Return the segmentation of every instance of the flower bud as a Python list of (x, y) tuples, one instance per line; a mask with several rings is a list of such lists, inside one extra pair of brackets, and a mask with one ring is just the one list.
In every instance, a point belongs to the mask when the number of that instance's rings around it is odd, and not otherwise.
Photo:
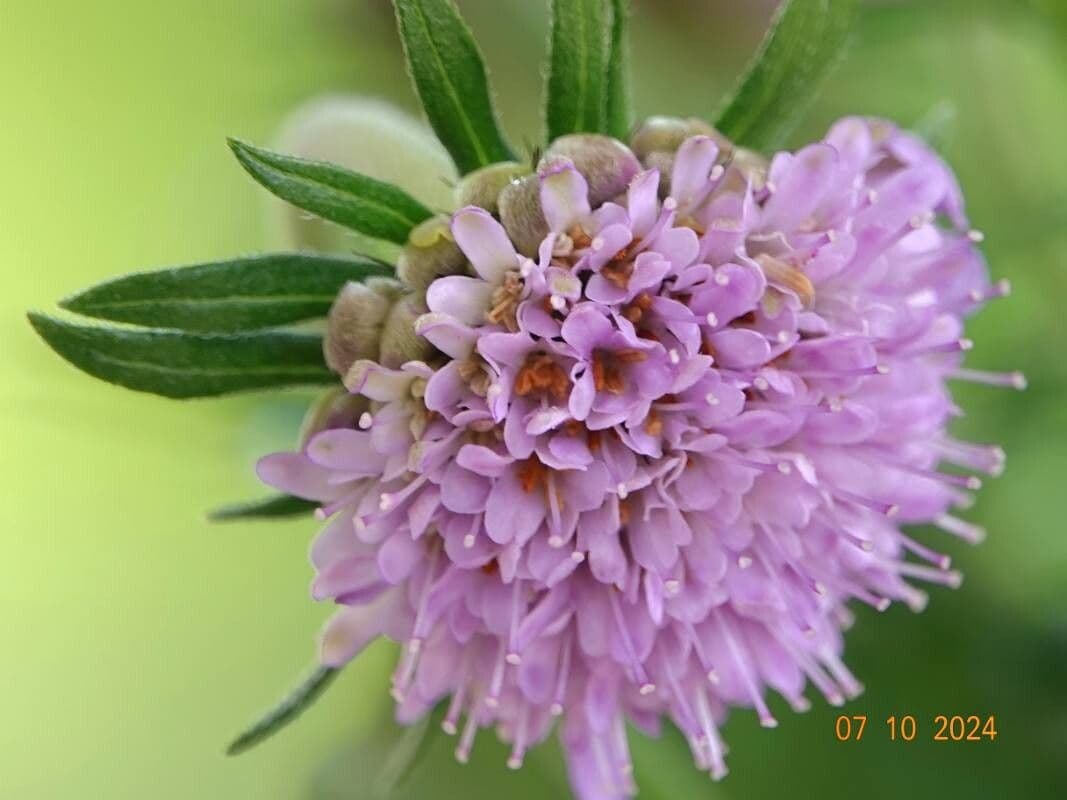
[(466, 258), (452, 239), (449, 217), (437, 216), (429, 219), (414, 228), (409, 235), (408, 242), (402, 250), (397, 263), (397, 275), (409, 289), (422, 296), (431, 282), (444, 275), (468, 273)]
[(534, 173), (513, 181), (506, 186), (499, 196), (499, 212), (501, 221), (509, 237), (519, 252), (530, 257), (535, 257), (539, 246), (550, 231), (540, 203), (540, 178)]
[(389, 312), (382, 330), (380, 344), (379, 363), (386, 368), (395, 369), (409, 361), (415, 360), (426, 361), (435, 350), (428, 340), (416, 334), (414, 325), (416, 320), (427, 311), (420, 297), (412, 294), (408, 294), (398, 299), (393, 305)]
[(351, 364), (360, 359), (375, 359), (378, 354), (381, 330), (393, 302), (403, 288), (399, 283), (387, 278), (373, 278), (364, 283), (349, 282), (341, 289), (330, 310), (327, 320), (327, 331), (322, 345), (326, 364), (334, 371), (341, 375), (346, 374)]
[(594, 208), (624, 193), (633, 177), (641, 171), (642, 165), (632, 151), (621, 142), (608, 136), (593, 134), (571, 134), (556, 139), (547, 150), (541, 163), (560, 157), (568, 158), (587, 181), (589, 192), (588, 197), (590, 205)]
[(353, 427), (363, 412), (369, 409), (369, 401), (363, 395), (352, 395), (344, 387), (339, 385), (320, 394), (308, 409), (302, 422), (298, 439), (299, 447), (303, 448), (314, 435), (325, 430), (343, 427)]
[(638, 158), (648, 166), (647, 159), (650, 154), (656, 152), (675, 153), (685, 139), (698, 135), (708, 136), (715, 140), (721, 151), (727, 154), (732, 147), (728, 140), (706, 122), (697, 118), (686, 119), (663, 116), (652, 116), (641, 123), (632, 136), (630, 146)]
[(484, 167), (467, 175), (460, 180), (455, 189), (455, 203), (457, 207), (478, 206), (495, 215), (499, 212), (499, 197), (504, 188), (512, 181), (522, 176), (528, 170), (527, 166), (516, 162), (502, 162)]
[(769, 166), (767, 159), (759, 153), (745, 148), (735, 147), (733, 151), (729, 169), (721, 187), (725, 191), (743, 191), (745, 184), (750, 184), (756, 190), (760, 190), (766, 185)]

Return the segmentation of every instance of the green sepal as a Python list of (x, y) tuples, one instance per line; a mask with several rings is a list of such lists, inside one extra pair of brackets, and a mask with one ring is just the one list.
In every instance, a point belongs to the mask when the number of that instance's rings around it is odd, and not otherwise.
[(338, 669), (319, 665), (308, 678), (295, 689), (279, 704), (270, 710), (249, 728), (238, 736), (226, 749), (226, 754), (230, 756), (238, 755), (263, 742), (295, 720), (320, 697), (333, 682), (339, 673)]
[(394, 0), (399, 30), (410, 74), (426, 115), (438, 138), (449, 152), (462, 175), (497, 162), (514, 160), (515, 156), (501, 132), (492, 100), (487, 73), (480, 51), (470, 31), (451, 0)]
[(320, 336), (294, 332), (265, 331), (231, 334), (207, 334), (154, 329), (131, 329), (73, 323), (31, 311), (27, 317), (39, 335), (64, 359), (94, 377), (132, 389), (180, 399), (213, 396), (242, 391), (286, 386), (335, 383), (337, 378), (324, 364)]
[(750, 149), (768, 151), (779, 147), (815, 97), (824, 79), (843, 55), (859, 0), (784, 0), (758, 52), (734, 92), (725, 102), (716, 122), (717, 129), (734, 142)]
[(371, 237), (403, 244), (412, 228), (432, 215), (431, 211), (400, 188), (330, 163), (307, 160), (277, 153), (231, 138), (229, 144), (237, 159), (254, 179), (274, 194), (301, 209)]
[(605, 133), (605, 80), (607, 76), (607, 47), (605, 39), (605, 0), (550, 0), (549, 58), (545, 115), (547, 137), (550, 142), (563, 135), (574, 133)]
[(393, 273), (392, 267), (370, 259), (335, 257), (303, 253), (280, 253), (130, 274), (100, 283), (60, 301), (60, 307), (86, 316), (153, 327), (202, 332), (232, 332), (272, 327), (325, 316), (338, 292), (345, 283)]
[(213, 510), (208, 513), (208, 520), (215, 522), (223, 522), (247, 520), (284, 519), (313, 513), (320, 503), (284, 494), (280, 494), (258, 500), (228, 505)]

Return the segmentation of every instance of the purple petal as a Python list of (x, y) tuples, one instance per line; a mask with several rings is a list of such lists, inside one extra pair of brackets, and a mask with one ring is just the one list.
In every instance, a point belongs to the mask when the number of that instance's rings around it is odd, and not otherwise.
[(457, 244), (470, 261), (479, 275), (491, 285), (498, 285), (503, 282), (504, 275), (507, 271), (518, 269), (518, 256), (503, 226), (486, 211), (477, 207), (468, 207), (457, 211), (452, 220), (451, 229)]

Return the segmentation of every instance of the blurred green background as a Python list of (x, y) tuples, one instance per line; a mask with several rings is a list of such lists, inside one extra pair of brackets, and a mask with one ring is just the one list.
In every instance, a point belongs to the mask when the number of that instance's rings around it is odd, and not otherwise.
[[(385, 679), (392, 653), (378, 645), (347, 670), (326, 700), (282, 736), (238, 760), (220, 755), (228, 737), (289, 686), (312, 659), (314, 634), (327, 611), (307, 599), (309, 522), (211, 527), (202, 510), (258, 493), (251, 467), (257, 454), (289, 445), (304, 398), (298, 394), (182, 404), (122, 391), (79, 375), (35, 340), (22, 315), (86, 284), (136, 268), (220, 258), (261, 249), (271, 237), (263, 195), (228, 157), (226, 134), (268, 143), (292, 107), (323, 91), (371, 94), (413, 107), (387, 2), (374, 0), (189, 0), (151, 3), (0, 1), (0, 453), (0, 532), (0, 798), (364, 798), (393, 736)], [(732, 775), (718, 786), (696, 773), (680, 740), (633, 741), (645, 798), (861, 797), (1062, 797), (1067, 790), (1067, 535), (1059, 505), (1067, 463), (1067, 360), (1063, 355), (1067, 280), (1067, 4), (1060, 0), (918, 0), (865, 4), (854, 48), (795, 139), (817, 136), (840, 114), (866, 113), (935, 126), (947, 157), (958, 170), (995, 275), (1014, 281), (1014, 299), (996, 303), (973, 323), (973, 367), (1025, 370), (1031, 383), (1025, 394), (962, 386), (960, 433), (1007, 447), (1009, 471), (988, 484), (970, 518), (990, 528), (989, 540), (975, 550), (930, 531), (968, 576), (959, 592), (936, 591), (925, 615), (860, 613), (846, 653), (868, 691), (845, 710), (871, 718), (863, 742), (842, 745), (832, 735), (836, 711), (819, 703), (803, 717), (781, 710), (778, 730), (759, 730), (750, 712), (736, 712), (726, 726)], [(636, 1), (634, 47), (638, 112), (709, 115), (761, 36), (773, 2)], [(535, 0), (460, 0), (489, 60), (508, 127), (516, 140), (536, 140), (545, 14)], [(565, 792), (554, 743), (538, 749), (521, 775), (506, 774), (502, 750), (483, 732), (471, 767), (453, 765), (448, 744), (438, 741), (400, 794), (413, 798), (560, 797)], [(938, 713), (997, 715), (995, 743), (931, 743), (932, 717)], [(884, 718), (911, 713), (920, 721), (919, 742), (889, 742)]]

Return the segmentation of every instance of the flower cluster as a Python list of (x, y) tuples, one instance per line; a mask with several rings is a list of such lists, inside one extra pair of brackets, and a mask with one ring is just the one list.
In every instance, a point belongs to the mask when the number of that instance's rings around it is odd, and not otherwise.
[(314, 596), (341, 605), (323, 634), (321, 659), (340, 666), (381, 634), (403, 645), (392, 686), (401, 722), (410, 722), (446, 699), (444, 729), (459, 736), (456, 756), (467, 760), (478, 728), (493, 725), (512, 747), (509, 766), (518, 767), (527, 748), (548, 736), (558, 719), (575, 793), (584, 800), (625, 797), (635, 792), (625, 722), (654, 734), (666, 716), (686, 735), (696, 764), (718, 779), (727, 773), (719, 727), (731, 706), (751, 707), (766, 727), (777, 725), (764, 697), (772, 690), (803, 711), (807, 683), (836, 705), (862, 688), (840, 659), (850, 600), (885, 609), (894, 599), (920, 610), (927, 599), (909, 580), (957, 586), (948, 557), (911, 538), (901, 525), (927, 522), (970, 541), (982, 532), (952, 514), (980, 484), (975, 472), (997, 474), (1004, 461), (1000, 449), (956, 441), (945, 430), (956, 410), (946, 380), (1018, 381), (961, 368), (963, 319), (1007, 286), (989, 283), (951, 171), (917, 139), (883, 122), (852, 118), (837, 123), (823, 141), (764, 162), (708, 132), (646, 125), (628, 146), (602, 136), (567, 137), (550, 147), (534, 175), (514, 178), (489, 200), (451, 215), (443, 243), (460, 255), (459, 266), (426, 282), (425, 307), (411, 305), (425, 357), (387, 366), (364, 357), (342, 367), (348, 392), (366, 399), (359, 412), (310, 437), (300, 452), (269, 455), (258, 466), (263, 481), (319, 503), (330, 523), (313, 546)]

